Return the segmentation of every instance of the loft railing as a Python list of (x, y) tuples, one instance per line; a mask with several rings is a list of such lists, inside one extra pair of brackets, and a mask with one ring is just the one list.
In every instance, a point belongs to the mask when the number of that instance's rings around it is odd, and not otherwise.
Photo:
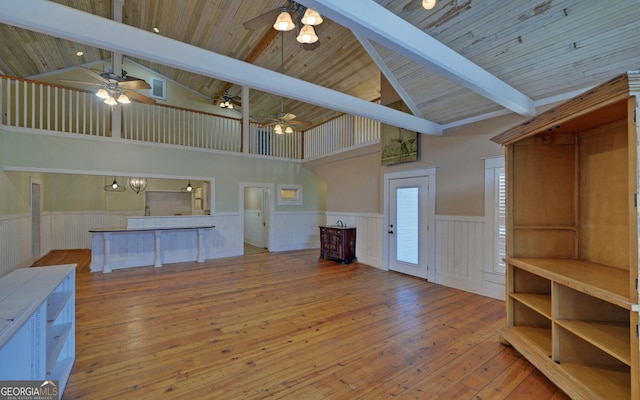
[(242, 125), (241, 120), (219, 116), (212, 114), (175, 107), (158, 105), (150, 105), (139, 103), (132, 103), (123, 107), (122, 128), (121, 137), (125, 139), (154, 143), (174, 145), (235, 152), (241, 152), (241, 139)]
[(380, 139), (380, 122), (354, 115), (344, 114), (340, 116), (308, 130), (304, 132), (304, 159), (310, 159), (319, 158), (330, 154), (334, 154), (341, 151), (370, 144), (379, 143)]
[[(289, 134), (276, 134), (271, 126), (250, 122), (247, 142), (243, 143), (242, 120), (171, 106), (132, 103), (125, 106), (116, 106), (122, 108), (120, 139), (220, 151), (241, 152), (272, 157), (300, 160), (321, 157), (346, 149), (380, 141), (380, 124), (375, 121), (351, 115), (344, 115), (306, 131)], [(105, 137), (112, 137), (112, 108), (106, 105), (91, 92), (15, 77), (0, 75), (0, 102), (1, 124), (8, 127), (32, 129), (41, 131)]]

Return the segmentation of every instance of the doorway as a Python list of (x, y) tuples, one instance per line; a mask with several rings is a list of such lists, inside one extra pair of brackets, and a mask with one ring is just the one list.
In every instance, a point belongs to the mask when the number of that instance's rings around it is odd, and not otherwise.
[(264, 251), (268, 251), (271, 238), (271, 218), (274, 208), (272, 197), (273, 190), (273, 184), (247, 183), (240, 183), (240, 206), (243, 231), (242, 233), (244, 241), (244, 254), (249, 254)]
[(436, 275), (430, 266), (434, 266), (434, 238), (432, 231), (435, 207), (435, 196), (431, 189), (435, 190), (435, 178), (431, 172), (436, 173), (430, 169), (426, 171), (404, 172), (392, 174), (385, 174), (385, 220), (386, 232), (384, 249), (385, 253), (386, 267), (390, 270), (426, 279)]
[(42, 205), (41, 192), (42, 182), (34, 178), (30, 178), (31, 190), (31, 209), (32, 255), (33, 260), (37, 260), (41, 255), (41, 215)]

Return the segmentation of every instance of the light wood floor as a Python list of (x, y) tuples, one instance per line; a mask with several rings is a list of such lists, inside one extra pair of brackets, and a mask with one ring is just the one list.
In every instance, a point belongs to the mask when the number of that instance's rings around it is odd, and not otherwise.
[(37, 265), (78, 262), (77, 281), (76, 361), (63, 399), (261, 399), (265, 398), (306, 400), (321, 399), (512, 399), (525, 400), (564, 399), (568, 398), (510, 347), (502, 346), (495, 330), (504, 324), (505, 303), (357, 263), (346, 265), (318, 259), (317, 251), (266, 253), (194, 263), (116, 270), (111, 274), (89, 273), (90, 253), (85, 250), (52, 252)]

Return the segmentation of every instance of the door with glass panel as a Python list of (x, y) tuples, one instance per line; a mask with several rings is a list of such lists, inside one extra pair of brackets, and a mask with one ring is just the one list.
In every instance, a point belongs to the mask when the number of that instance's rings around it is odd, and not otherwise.
[(388, 228), (389, 250), (389, 266), (390, 270), (408, 274), (426, 279), (428, 270), (427, 257), (427, 221), (429, 176), (407, 178), (391, 179), (389, 183), (389, 224)]

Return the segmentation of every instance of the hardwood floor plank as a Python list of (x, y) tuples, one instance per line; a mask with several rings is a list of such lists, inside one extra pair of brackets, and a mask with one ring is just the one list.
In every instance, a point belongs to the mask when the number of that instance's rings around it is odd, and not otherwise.
[(436, 399), (567, 399), (558, 389), (511, 348), (501, 344), (496, 330), (506, 322), (503, 302), (396, 273), (383, 271), (358, 263), (344, 265), (318, 258), (317, 251), (265, 253), (200, 262), (116, 270), (112, 274), (90, 273), (88, 251), (57, 251), (38, 261), (38, 266), (78, 262), (76, 290), (76, 361), (63, 399), (156, 398), (235, 400), (239, 398), (256, 399)]

